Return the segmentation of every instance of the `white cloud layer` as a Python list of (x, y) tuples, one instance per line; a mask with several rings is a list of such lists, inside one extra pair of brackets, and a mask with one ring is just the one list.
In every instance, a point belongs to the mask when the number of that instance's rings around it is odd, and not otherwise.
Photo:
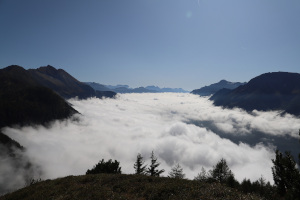
[(272, 182), (271, 168), (272, 164), (271, 160), (274, 156), (274, 149), (263, 145), (259, 143), (252, 147), (243, 143), (236, 144), (229, 140), (222, 138), (213, 132), (186, 122), (191, 120), (210, 121), (214, 123), (216, 127), (229, 134), (250, 134), (253, 129), (272, 135), (283, 135), (287, 134), (296, 139), (300, 124), (300, 119), (295, 118), (290, 115), (280, 116), (275, 112), (260, 112), (256, 111), (251, 115), (239, 109), (228, 110), (213, 106), (209, 99), (190, 94), (162, 93), (164, 94), (120, 94), (117, 99), (99, 99), (77, 100), (73, 99), (68, 101), (82, 114), (75, 116), (80, 119), (76, 121), (69, 120), (52, 122), (51, 128), (41, 127), (7, 128), (3, 130), (5, 134), (21, 143), (27, 149), (26, 155), (35, 165), (40, 165), (43, 172), (42, 179), (54, 178), (63, 176), (85, 174), (86, 170), (91, 168), (101, 159), (115, 159), (120, 161), (123, 173), (134, 173), (133, 165), (137, 154), (141, 153), (148, 164), (152, 149), (161, 163), (160, 167), (167, 171), (162, 175), (166, 176), (174, 164), (179, 163), (183, 168), (187, 178), (193, 179), (200, 171), (202, 166), (208, 170), (222, 158), (226, 159), (236, 178), (241, 182), (245, 177), (255, 181), (262, 175), (268, 180)]

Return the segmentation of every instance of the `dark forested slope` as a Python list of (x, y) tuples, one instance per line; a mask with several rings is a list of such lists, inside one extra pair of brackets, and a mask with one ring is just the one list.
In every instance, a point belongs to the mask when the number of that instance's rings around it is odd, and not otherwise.
[(220, 82), (212, 84), (211, 85), (202, 87), (203, 88), (193, 90), (191, 93), (196, 94), (203, 96), (209, 96), (224, 88), (227, 89), (234, 89), (240, 86), (245, 84), (246, 83), (234, 82), (230, 82), (225, 80), (221, 80)]
[(10, 66), (0, 70), (0, 127), (9, 126), (15, 124), (23, 125), (32, 124), (44, 124), (55, 119), (63, 119), (69, 117), (77, 111), (70, 106), (64, 99), (50, 89), (42, 86), (30, 75), (30, 73), (21, 67), (17, 66)]
[(95, 97), (95, 96), (99, 98), (106, 97), (114, 97), (116, 93), (112, 92), (99, 92), (101, 91), (96, 92), (93, 88), (86, 84), (79, 81), (62, 69), (57, 69), (49, 65), (45, 67), (41, 67), (37, 69), (29, 69), (28, 71), (36, 81), (42, 85), (51, 89), (58, 93), (58, 94), (64, 98), (68, 99), (69, 98), (77, 97), (81, 99), (85, 99), (91, 97)]
[[(49, 88), (40, 85), (40, 83), (34, 79), (28, 71), (19, 66), (10, 66), (0, 70), (0, 157), (1, 163), (0, 194), (2, 194), (14, 189), (24, 186), (25, 182), (30, 180), (36, 173), (40, 173), (37, 166), (33, 166), (28, 157), (24, 154), (25, 148), (20, 144), (1, 132), (1, 128), (16, 125), (22, 126), (27, 125), (33, 125), (40, 124), (45, 125), (53, 120), (67, 118), (78, 112), (70, 106), (63, 98)], [(15, 178), (11, 175), (14, 173), (18, 174), (18, 178)]]
[(214, 104), (218, 106), (222, 106), (230, 108), (237, 107), (250, 111), (255, 109), (264, 111), (271, 110), (280, 110), (284, 113), (288, 113), (300, 116), (300, 74), (296, 73), (280, 72), (274, 72), (272, 73), (266, 73), (252, 79), (248, 83), (237, 88), (233, 90), (228, 90), (224, 89), (220, 91), (213, 95), (210, 99), (214, 101)]

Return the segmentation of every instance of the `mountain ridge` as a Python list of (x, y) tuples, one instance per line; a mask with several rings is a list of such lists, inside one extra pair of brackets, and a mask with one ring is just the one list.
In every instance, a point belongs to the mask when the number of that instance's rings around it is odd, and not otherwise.
[[(1, 167), (4, 173), (5, 174), (1, 174), (0, 189), (0, 193), (4, 193), (10, 190), (11, 187), (16, 188), (23, 186), (26, 183), (22, 183), (23, 178), (27, 179), (27, 178), (32, 177), (38, 167), (32, 164), (29, 158), (23, 153), (27, 150), (20, 144), (3, 133), (2, 128), (12, 126), (29, 126), (42, 125), (47, 126), (51, 121), (69, 118), (76, 113), (79, 112), (70, 106), (68, 102), (52, 90), (49, 88), (43, 86), (31, 76), (30, 72), (19, 66), (14, 65), (0, 70), (0, 150)], [(20, 181), (11, 181), (12, 177), (9, 176), (10, 173), (15, 173), (20, 171), (26, 172), (26, 177), (20, 177)]]
[(271, 72), (269, 73), (265, 73), (256, 77), (252, 79), (246, 84), (232, 90), (221, 90), (216, 93), (210, 98), (216, 106), (221, 106), (229, 108), (239, 107), (247, 111), (259, 110), (263, 111), (274, 110), (282, 110), (281, 114), (287, 113), (299, 116), (300, 114), (300, 74), (296, 73), (284, 72)]
[(48, 65), (48, 66), (41, 67), (37, 69), (30, 69), (28, 70), (31, 75), (42, 85), (51, 89), (58, 93), (61, 96), (66, 99), (71, 98), (77, 97), (80, 99), (84, 99), (92, 97), (99, 97), (97, 98), (107, 97), (111, 98), (115, 96), (115, 93), (111, 92), (102, 93), (102, 91), (96, 92), (93, 88), (86, 84), (79, 81), (64, 70), (62, 69), (57, 69), (52, 66)]
[(230, 82), (226, 80), (223, 79), (217, 83), (212, 84), (208, 86), (205, 86), (199, 89), (196, 89), (191, 92), (192, 94), (196, 94), (202, 96), (208, 96), (212, 95), (218, 91), (224, 88), (227, 89), (234, 89), (240, 86), (245, 84), (245, 81), (244, 83), (238, 82)]
[(103, 91), (109, 89), (107, 90), (113, 91), (117, 93), (156, 93), (173, 92), (178, 93), (176, 92), (183, 93), (187, 93), (189, 92), (181, 88), (161, 88), (157, 86), (149, 86), (143, 87), (131, 88), (127, 85), (118, 85), (114, 86), (110, 85), (106, 85), (94, 82), (84, 82), (96, 90)]
[(0, 117), (1, 115), (0, 127), (9, 126), (15, 124), (23, 125), (34, 124), (44, 124), (54, 119), (62, 119), (67, 118), (77, 112), (76, 110), (71, 107), (68, 103), (57, 94), (50, 89), (41, 85), (41, 84), (32, 77), (30, 72), (19, 66), (10, 66), (0, 70)]

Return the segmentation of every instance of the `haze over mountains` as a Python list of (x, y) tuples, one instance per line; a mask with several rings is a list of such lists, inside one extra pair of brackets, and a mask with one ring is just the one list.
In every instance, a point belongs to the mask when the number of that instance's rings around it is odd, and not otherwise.
[(140, 87), (136, 88), (131, 88), (127, 85), (118, 85), (114, 86), (110, 85), (105, 85), (93, 82), (84, 82), (89, 85), (96, 90), (103, 91), (113, 91), (117, 93), (155, 93), (168, 92), (183, 93), (187, 93), (189, 92), (181, 88), (162, 88), (155, 86)]
[(208, 86), (205, 86), (199, 89), (196, 89), (191, 92), (193, 94), (197, 94), (203, 96), (209, 96), (224, 88), (227, 89), (234, 89), (242, 85), (246, 84), (247, 83), (234, 82), (230, 82), (225, 80), (221, 80), (220, 82), (212, 84)]
[[(138, 152), (145, 154), (155, 150), (165, 169), (170, 169), (174, 163), (181, 163), (187, 174), (188, 178), (195, 176), (199, 167), (203, 166), (207, 169), (222, 157), (227, 158), (235, 174), (241, 181), (246, 175), (253, 180), (264, 174), (268, 180), (272, 179), (270, 169), (275, 147), (283, 151), (288, 150), (294, 155), (299, 154), (298, 133), (300, 121), (298, 111), (300, 102), (299, 97), (300, 85), (299, 74), (282, 72), (264, 74), (254, 78), (246, 84), (237, 85), (223, 80), (216, 84), (212, 84), (212, 89), (217, 85), (234, 85), (235, 89), (221, 89), (210, 98), (186, 93), (163, 93), (177, 90), (152, 86), (131, 89), (128, 85), (108, 86), (95, 83), (84, 84), (63, 70), (48, 66), (35, 69), (26, 70), (19, 66), (10, 66), (0, 70), (0, 113), (1, 117), (0, 148), (1, 159), (6, 161), (0, 167), (0, 171), (3, 175), (0, 183), (1, 193), (24, 186), (27, 180), (33, 177), (46, 179), (61, 176), (81, 174), (101, 158), (120, 160), (125, 172), (131, 173), (133, 160)], [(120, 94), (116, 96), (117, 90), (126, 92), (132, 94)], [(18, 177), (17, 181), (12, 181), (12, 177)], [(120, 148), (120, 145), (126, 147), (126, 150)], [(115, 98), (102, 98), (103, 94), (107, 97)], [(252, 170), (253, 164), (256, 168)]]

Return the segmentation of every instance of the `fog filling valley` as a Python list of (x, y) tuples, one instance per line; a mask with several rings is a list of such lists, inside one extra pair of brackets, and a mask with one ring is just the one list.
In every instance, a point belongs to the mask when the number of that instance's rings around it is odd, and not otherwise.
[[(54, 121), (48, 128), (41, 126), (17, 128), (4, 128), (3, 132), (26, 148), (25, 154), (33, 165), (39, 167), (40, 173), (36, 173), (34, 178), (49, 179), (71, 175), (81, 175), (94, 166), (102, 158), (106, 160), (111, 159), (120, 161), (123, 174), (134, 174), (133, 165), (136, 159), (137, 154), (141, 152), (146, 164), (150, 163), (150, 154), (152, 149), (160, 162), (159, 169), (166, 169), (162, 176), (167, 176), (173, 166), (179, 162), (187, 178), (192, 179), (201, 171), (201, 167), (210, 170), (221, 158), (225, 158), (230, 168), (238, 181), (248, 178), (254, 181), (262, 176), (273, 184), (271, 168), (278, 140), (286, 142), (291, 141), (292, 147), (298, 145), (298, 131), (300, 127), (300, 119), (289, 115), (281, 116), (276, 112), (261, 112), (255, 111), (250, 114), (240, 109), (225, 109), (215, 106), (206, 98), (191, 94), (167, 93), (158, 93), (152, 94), (147, 93), (143, 94), (119, 94), (116, 99), (98, 99), (94, 98), (86, 100), (72, 99), (68, 101), (82, 114), (77, 114), (71, 119), (60, 121)], [(1, 173), (11, 177), (9, 181), (17, 180), (23, 184), (21, 180), (25, 172), (21, 170), (15, 171), (9, 168), (10, 161), (1, 166)], [(240, 138), (235, 140), (229, 138)]]

